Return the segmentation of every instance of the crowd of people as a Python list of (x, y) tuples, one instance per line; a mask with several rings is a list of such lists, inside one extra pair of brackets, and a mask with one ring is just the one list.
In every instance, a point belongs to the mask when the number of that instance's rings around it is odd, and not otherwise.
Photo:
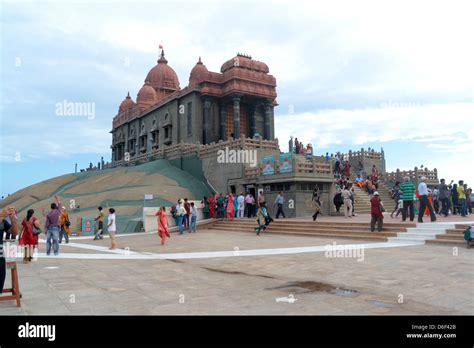
[[(425, 177), (421, 177), (417, 188), (408, 177), (404, 177), (403, 182), (396, 182), (390, 192), (394, 205), (390, 214), (391, 218), (397, 218), (401, 215), (403, 221), (413, 221), (418, 216), (417, 222), (423, 223), (423, 216), (429, 216), (432, 222), (436, 221), (438, 216), (458, 215), (465, 217), (472, 213), (472, 189), (462, 180), (448, 183), (442, 178), (439, 185), (429, 188)], [(18, 235), (18, 243), (23, 250), (23, 263), (29, 263), (38, 247), (38, 237), (43, 231), (46, 235), (46, 255), (51, 255), (51, 248), (56, 256), (59, 252), (59, 246), (64, 240), (67, 244), (71, 235), (69, 213), (56, 196), (47, 214), (43, 211), (44, 224), (43, 225), (33, 209), (28, 209), (22, 221), (14, 207), (5, 208), (0, 222), (1, 238), (5, 233), (5, 240), (13, 239)], [(346, 219), (355, 216), (355, 197), (354, 184), (371, 195), (370, 203), (371, 209), (371, 230), (382, 230), (384, 205), (377, 190), (379, 189), (379, 173), (375, 165), (371, 168), (371, 174), (363, 178), (363, 165), (359, 162), (357, 176), (353, 184), (350, 178), (350, 164), (344, 158), (342, 164), (337, 155), (334, 170), (336, 193), (332, 200), (338, 213), (342, 207)], [(266, 198), (263, 190), (259, 190), (257, 199), (249, 192), (237, 194), (229, 191), (225, 196), (221, 193), (210, 194), (200, 202), (204, 219), (214, 218), (224, 220), (255, 218), (257, 223), (256, 233), (260, 234), (273, 220), (268, 212)], [(187, 228), (190, 233), (195, 233), (198, 219), (197, 208), (194, 203), (185, 198), (178, 200), (177, 204), (169, 209), (181, 236)], [(163, 245), (169, 235), (166, 207), (160, 207), (156, 213), (158, 228), (158, 234)], [(117, 230), (115, 208), (109, 208), (107, 219), (107, 231), (110, 237), (112, 250), (117, 248), (115, 235)], [(94, 219), (98, 226), (93, 240), (103, 239), (105, 216), (102, 207), (98, 207), (98, 216)], [(321, 196), (317, 185), (312, 194), (312, 202), (315, 207), (313, 222), (321, 213)], [(277, 207), (276, 219), (281, 217), (285, 218), (284, 206), (285, 200), (283, 192), (279, 192), (273, 204)], [(295, 138), (295, 144), (299, 144)]]
[[(257, 200), (252, 193), (248, 192), (244, 194), (242, 191), (239, 195), (229, 192), (225, 196), (221, 193), (211, 194), (203, 199), (201, 203), (203, 206), (203, 215), (205, 219), (212, 218), (233, 220), (236, 219), (248, 218), (248, 219), (257, 217), (258, 211), (262, 204), (267, 204), (265, 195), (263, 190), (259, 190)], [(276, 218), (282, 217), (285, 218), (284, 206), (285, 200), (283, 192), (279, 192), (273, 203), (277, 209)]]
[(472, 213), (472, 200), (471, 202), (472, 189), (460, 179), (457, 184), (452, 181), (447, 185), (445, 179), (440, 179), (440, 184), (435, 186), (431, 189), (427, 186), (425, 177), (421, 178), (417, 189), (407, 176), (403, 183), (397, 182), (391, 190), (391, 195), (395, 203), (395, 207), (390, 216), (393, 217), (396, 212), (395, 218), (402, 212), (402, 218), (404, 222), (409, 217), (410, 221), (414, 220), (415, 215), (418, 215), (418, 222), (422, 222), (423, 215), (430, 216), (431, 221), (436, 221), (436, 215), (442, 216), (446, 217), (450, 215), (458, 215), (465, 217)]
[(311, 160), (313, 156), (313, 149), (312, 144), (308, 143), (306, 148), (302, 142), (298, 141), (298, 137), (293, 140), (293, 138), (291, 135), (289, 142), (289, 152), (305, 156), (307, 160)]
[[(248, 218), (255, 218), (257, 223), (255, 230), (258, 236), (273, 220), (267, 209), (266, 203), (266, 198), (262, 190), (260, 191), (256, 200), (250, 192), (244, 193), (237, 195), (232, 192), (228, 192), (225, 196), (221, 193), (210, 194), (201, 200), (201, 205), (204, 219), (208, 219), (213, 218), (221, 220), (230, 220)], [(197, 215), (197, 208), (193, 202), (189, 202), (187, 198), (177, 200), (177, 205), (173, 205), (170, 209), (170, 214), (178, 228), (179, 235), (183, 235), (186, 229), (191, 233), (196, 232)], [(165, 240), (169, 236), (168, 223), (166, 211), (166, 207), (161, 207), (157, 213), (158, 234), (162, 241), (161, 244), (165, 244)], [(282, 217), (285, 218), (283, 207), (285, 200), (281, 191), (276, 198), (274, 203), (277, 207), (277, 211), (276, 218)]]

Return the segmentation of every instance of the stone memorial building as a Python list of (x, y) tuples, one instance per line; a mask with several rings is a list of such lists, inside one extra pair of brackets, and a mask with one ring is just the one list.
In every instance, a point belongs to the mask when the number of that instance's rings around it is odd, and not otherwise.
[(206, 144), (243, 136), (251, 138), (258, 134), (267, 140), (274, 140), (274, 114), (273, 110), (276, 105), (276, 78), (269, 74), (269, 68), (265, 63), (254, 60), (249, 56), (240, 54), (222, 64), (220, 73), (209, 71), (200, 58), (190, 73), (188, 85), (182, 89), (175, 71), (169, 66), (163, 50), (156, 64), (149, 72), (134, 102), (129, 93), (119, 106), (118, 114), (113, 119), (112, 139), (112, 163), (123, 160), (126, 155), (131, 159), (153, 151), (162, 147), (182, 143), (197, 143)]

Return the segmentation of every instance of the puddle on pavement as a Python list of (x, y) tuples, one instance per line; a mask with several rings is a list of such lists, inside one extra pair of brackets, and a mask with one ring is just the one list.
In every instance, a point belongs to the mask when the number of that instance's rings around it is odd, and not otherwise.
[(355, 297), (359, 295), (359, 293), (355, 290), (347, 289), (337, 288), (334, 290), (329, 292), (336, 295), (346, 297)]
[(174, 259), (165, 259), (168, 261), (176, 263), (183, 263), (185, 262), (180, 260)]
[(216, 272), (220, 273), (236, 275), (243, 275), (261, 277), (270, 279), (274, 279), (274, 277), (265, 275), (257, 274), (251, 274), (239, 271), (228, 271), (220, 269), (209, 268), (207, 267), (201, 267), (201, 268), (212, 272)]
[(320, 282), (310, 281), (299, 281), (293, 282), (281, 286), (270, 288), (268, 290), (280, 289), (289, 288), (300, 288), (306, 290), (300, 291), (294, 291), (297, 293), (320, 292), (325, 292), (339, 296), (348, 297), (355, 297), (359, 295), (359, 292), (355, 290), (336, 287), (330, 284)]
[(379, 307), (388, 308), (397, 308), (398, 306), (394, 304), (384, 302), (376, 301), (371, 301), (371, 303)]

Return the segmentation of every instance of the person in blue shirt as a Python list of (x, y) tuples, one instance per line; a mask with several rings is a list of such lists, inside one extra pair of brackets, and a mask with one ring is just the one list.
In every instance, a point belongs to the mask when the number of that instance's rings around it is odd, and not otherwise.
[(278, 219), (280, 215), (280, 214), (284, 217), (282, 218), (286, 218), (285, 214), (283, 210), (283, 205), (285, 201), (284, 196), (283, 198), (283, 193), (280, 191), (275, 200), (274, 204), (276, 204), (278, 208), (277, 210), (276, 217), (274, 218)]
[(195, 234), (196, 230), (197, 212), (194, 202), (191, 202), (190, 207), (191, 205), (190, 212), (191, 216), (191, 220), (189, 226), (189, 233), (194, 232)]

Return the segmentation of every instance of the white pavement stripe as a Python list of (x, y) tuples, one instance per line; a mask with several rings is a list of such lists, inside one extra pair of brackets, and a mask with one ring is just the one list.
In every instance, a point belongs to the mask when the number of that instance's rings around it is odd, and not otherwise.
[[(97, 251), (106, 252), (117, 254), (136, 254), (138, 253), (130, 250), (121, 249), (117, 249), (111, 250), (107, 247), (100, 246), (81, 243), (76, 243), (70, 242), (68, 243), (61, 243), (61, 248), (64, 247), (72, 247), (85, 249)], [(38, 240), (45, 245), (46, 241), (42, 239)]]
[[(213, 258), (229, 257), (252, 256), (278, 255), (317, 252), (326, 252), (326, 245), (321, 246), (301, 247), (284, 248), (262, 249), (240, 250), (237, 252), (233, 250), (229, 251), (199, 252), (155, 254), (149, 253), (145, 254), (133, 253), (129, 253), (125, 250), (120, 254), (89, 254), (67, 253), (62, 253), (57, 256), (48, 256), (44, 253), (39, 253), (38, 258), (43, 258), (80, 259), (118, 259), (141, 260), (174, 259), (190, 259)], [(395, 242), (370, 243), (366, 244), (337, 244), (335, 245), (353, 249), (357, 248), (372, 249), (394, 248), (399, 247), (422, 245), (425, 241), (421, 242), (413, 241), (415, 242), (403, 242), (399, 243)], [(333, 247), (333, 243), (327, 245)], [(79, 245), (84, 247), (84, 244)]]

